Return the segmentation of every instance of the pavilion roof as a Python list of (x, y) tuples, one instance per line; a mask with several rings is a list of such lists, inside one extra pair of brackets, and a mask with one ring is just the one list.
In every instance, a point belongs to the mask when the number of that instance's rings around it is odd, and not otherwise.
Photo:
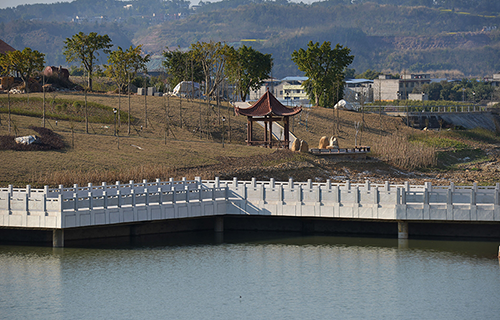
[(292, 108), (285, 106), (278, 101), (271, 92), (267, 91), (255, 104), (248, 108), (243, 108), (235, 107), (236, 114), (247, 116), (257, 116), (255, 117), (271, 115), (280, 116), (292, 116), (297, 114), (302, 111), (302, 107), (292, 107)]

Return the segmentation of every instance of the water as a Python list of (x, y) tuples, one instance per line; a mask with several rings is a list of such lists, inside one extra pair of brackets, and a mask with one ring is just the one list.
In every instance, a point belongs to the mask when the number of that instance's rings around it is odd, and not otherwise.
[(497, 258), (498, 242), (484, 242), (410, 240), (402, 243), (395, 239), (327, 237), (305, 237), (286, 234), (253, 233), (225, 234), (223, 241), (210, 234), (186, 234), (134, 239), (134, 243), (86, 244), (87, 248), (71, 248), (57, 249), (42, 247), (0, 246), (0, 319), (327, 319), (498, 319), (500, 312), (500, 266)]

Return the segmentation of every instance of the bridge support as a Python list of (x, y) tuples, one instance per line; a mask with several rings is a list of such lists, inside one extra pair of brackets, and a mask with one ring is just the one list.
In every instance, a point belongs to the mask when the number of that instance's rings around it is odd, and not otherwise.
[(408, 239), (408, 222), (404, 221), (398, 221), (398, 239)]
[(216, 216), (215, 219), (215, 224), (214, 229), (216, 233), (222, 233), (224, 230), (224, 220), (223, 216)]
[(64, 247), (64, 230), (62, 229), (53, 229), (53, 247), (56, 248), (60, 248)]

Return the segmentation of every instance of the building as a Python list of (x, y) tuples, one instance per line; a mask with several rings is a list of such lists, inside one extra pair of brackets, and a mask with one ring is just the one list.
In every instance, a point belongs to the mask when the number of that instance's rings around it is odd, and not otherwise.
[(358, 100), (364, 99), (363, 103), (364, 102), (373, 102), (373, 85), (374, 81), (369, 79), (351, 79), (345, 81), (344, 94), (344, 100), (352, 102)]
[(283, 99), (279, 96), (278, 92), (282, 91), (282, 84), (280, 80), (273, 78), (269, 78), (271, 79), (266, 79), (260, 87), (259, 89), (255, 90), (251, 90), (249, 96), (248, 94), (247, 100), (257, 100), (261, 98), (268, 90), (278, 99)]
[(489, 82), (492, 86), (496, 87), (500, 87), (500, 73), (496, 73), (495, 75), (494, 73), (492, 79), (486, 79), (486, 82)]
[(15, 49), (2, 40), (0, 38), (0, 54), (5, 54), (7, 52), (11, 51), (15, 51)]
[(374, 80), (373, 85), (373, 98), (375, 101), (400, 100), (406, 100), (409, 98), (409, 94), (413, 92), (415, 88), (421, 88), (424, 84), (428, 84), (432, 82), (429, 74), (407, 74), (395, 79), (388, 75), (380, 75), (379, 78)]
[(293, 77), (286, 77), (281, 80), (282, 88), (278, 93), (278, 97), (286, 100), (284, 101), (308, 100), (309, 98), (302, 85), (304, 81), (305, 81), (309, 78), (305, 77), (301, 77), (295, 76)]

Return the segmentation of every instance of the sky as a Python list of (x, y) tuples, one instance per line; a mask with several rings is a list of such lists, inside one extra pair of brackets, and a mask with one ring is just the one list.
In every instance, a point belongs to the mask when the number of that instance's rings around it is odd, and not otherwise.
[[(41, 3), (50, 4), (48, 3), (65, 2), (70, 2), (72, 1), (54, 0), (0, 0), (0, 9), (1, 9), (9, 7), (15, 7), (19, 5), (30, 4)], [(302, 0), (302, 2), (307, 3), (315, 2), (320, 0)], [(191, 0), (190, 2), (193, 4), (197, 4), (200, 0)], [(300, 0), (290, 0), (293, 2), (300, 2)], [(217, 1), (211, 0), (207, 1), (210, 2), (215, 2)]]

